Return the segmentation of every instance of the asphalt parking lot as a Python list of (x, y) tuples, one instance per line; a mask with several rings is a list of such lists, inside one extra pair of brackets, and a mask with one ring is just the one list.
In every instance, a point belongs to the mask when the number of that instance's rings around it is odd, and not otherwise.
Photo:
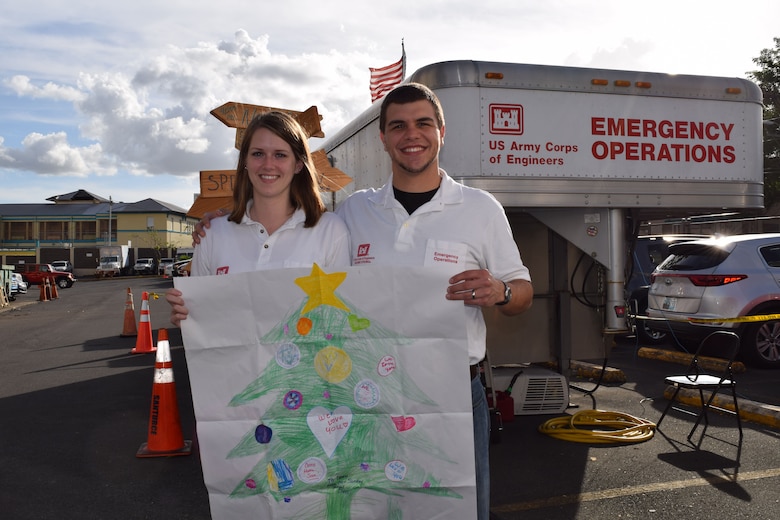
[[(205, 519), (210, 517), (196, 445), (192, 456), (140, 459), (134, 455), (147, 436), (154, 356), (130, 354), (136, 339), (120, 337), (127, 286), (131, 286), (139, 310), (141, 291), (162, 294), (172, 282), (155, 277), (78, 282), (73, 288), (62, 290), (57, 301), (39, 302), (36, 287), (0, 313), (0, 413), (3, 418), (0, 439), (5, 448), (0, 456), (0, 508), (3, 518), (24, 519), (74, 518)], [(652, 438), (640, 443), (593, 444), (564, 441), (539, 432), (539, 426), (552, 417), (593, 409), (619, 412), (657, 422), (665, 405), (663, 377), (685, 367), (639, 356), (641, 347), (630, 338), (618, 342), (609, 354), (608, 365), (625, 376), (625, 382), (601, 382), (586, 375), (572, 379), (567, 411), (559, 415), (520, 415), (504, 425), (499, 441), (491, 446), (492, 513), (495, 520), (616, 518), (693, 519), (726, 516), (735, 518), (776, 519), (780, 478), (780, 430), (759, 422), (745, 422), (741, 442), (733, 417), (715, 414), (699, 448), (685, 440), (693, 421), (688, 416), (672, 412)], [(196, 441), (187, 367), (179, 331), (167, 325), (167, 305), (162, 299), (150, 301), (152, 328), (169, 330), (180, 415), (185, 438)], [(750, 369), (737, 376), (739, 398), (780, 408), (780, 372)], [(602, 360), (585, 360), (598, 366)]]

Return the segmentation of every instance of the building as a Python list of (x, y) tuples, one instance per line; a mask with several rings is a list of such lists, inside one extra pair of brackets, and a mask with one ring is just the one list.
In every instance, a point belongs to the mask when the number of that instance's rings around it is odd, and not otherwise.
[(192, 248), (191, 233), (199, 219), (187, 216), (187, 209), (150, 198), (134, 203), (116, 202), (82, 190), (73, 192), (48, 198), (49, 203), (0, 204), (0, 264), (15, 265), (26, 263), (49, 263), (55, 260), (70, 260), (77, 276), (93, 275), (98, 261), (100, 247), (108, 245), (130, 245), (132, 260), (145, 257), (161, 258), (174, 256), (177, 249)]

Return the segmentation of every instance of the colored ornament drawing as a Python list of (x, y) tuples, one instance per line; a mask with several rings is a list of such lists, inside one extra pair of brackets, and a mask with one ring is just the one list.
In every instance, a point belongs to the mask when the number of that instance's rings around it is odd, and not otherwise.
[(352, 362), (350, 356), (343, 350), (334, 346), (328, 346), (317, 352), (314, 362), (314, 367), (318, 375), (324, 380), (330, 383), (338, 384), (348, 377), (352, 371)]
[(348, 431), (352, 423), (352, 412), (347, 406), (340, 406), (331, 412), (324, 408), (318, 406), (310, 410), (307, 416), (307, 423), (309, 428), (327, 456), (332, 457), (337, 447)]
[(419, 464), (416, 458), (434, 458), (442, 463), (453, 463), (434, 438), (419, 427), (413, 414), (403, 412), (409, 403), (435, 412), (438, 406), (415, 382), (399, 363), (394, 349), (413, 342), (365, 317), (360, 317), (336, 291), (348, 273), (325, 273), (315, 263), (310, 275), (294, 280), (307, 296), (303, 302), (262, 338), (263, 345), (276, 345), (274, 358), (255, 379), (232, 398), (230, 407), (246, 405), (266, 396), (271, 402), (256, 425), (230, 451), (226, 458), (258, 457), (255, 468), (238, 480), (230, 497), (236, 499), (269, 493), (275, 500), (295, 504), (298, 496), (318, 493), (324, 496), (319, 514), (308, 509), (311, 518), (340, 519), (349, 517), (357, 493), (366, 488), (389, 495), (387, 506), (397, 520), (404, 518), (397, 504), (403, 490), (455, 499), (463, 498), (458, 492), (443, 486), (429, 468)]

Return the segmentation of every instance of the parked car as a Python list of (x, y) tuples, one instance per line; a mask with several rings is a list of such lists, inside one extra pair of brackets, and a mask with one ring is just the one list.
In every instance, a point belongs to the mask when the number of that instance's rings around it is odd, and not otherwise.
[(59, 288), (69, 288), (77, 281), (71, 273), (56, 270), (49, 264), (20, 264), (16, 266), (16, 271), (22, 275), (24, 281), (29, 285), (37, 285), (43, 283), (47, 278), (52, 283), (56, 283)]
[(66, 260), (57, 260), (50, 263), (50, 264), (55, 270), (59, 271), (73, 273), (73, 266), (70, 261)]
[(28, 287), (21, 274), (17, 273), (11, 273), (10, 288), (10, 292), (9, 299), (13, 301), (16, 297), (17, 294), (26, 294)]
[(173, 263), (165, 266), (164, 271), (164, 276), (168, 278), (172, 277), (177, 275), (176, 271), (178, 266), (182, 265), (184, 261), (178, 261), (178, 260)]
[[(695, 345), (715, 329), (732, 330), (738, 333), (741, 339), (740, 356), (745, 363), (758, 367), (780, 368), (780, 321), (750, 320), (738, 320), (742, 317), (780, 313), (780, 234), (739, 235), (677, 243), (670, 246), (670, 256), (660, 264), (651, 277), (651, 284), (648, 295), (648, 316), (665, 320), (647, 322), (653, 329), (670, 330), (680, 339)], [(703, 323), (690, 322), (692, 318), (711, 320)]]
[(190, 276), (191, 272), (191, 268), (192, 262), (190, 258), (189, 260), (185, 262), (177, 268), (178, 276)]
[(165, 267), (175, 262), (175, 258), (162, 258), (159, 263), (158, 268), (158, 274), (161, 275), (165, 274)]
[(154, 274), (156, 271), (156, 262), (154, 258), (141, 258), (136, 261), (133, 267), (134, 274)]
[[(165, 267), (165, 277), (185, 276), (189, 276), (189, 266), (191, 262), (191, 258), (177, 261)], [(183, 274), (182, 271), (186, 266), (186, 274)]]
[(625, 289), (629, 315), (637, 314), (640, 319), (633, 320), (632, 328), (642, 343), (653, 345), (667, 342), (667, 331), (651, 328), (647, 320), (640, 317), (647, 316), (648, 291), (651, 275), (658, 265), (669, 256), (669, 245), (676, 243), (709, 237), (707, 235), (687, 234), (674, 234), (672, 235), (650, 235), (640, 236), (635, 239), (631, 253), (632, 268), (628, 274)]

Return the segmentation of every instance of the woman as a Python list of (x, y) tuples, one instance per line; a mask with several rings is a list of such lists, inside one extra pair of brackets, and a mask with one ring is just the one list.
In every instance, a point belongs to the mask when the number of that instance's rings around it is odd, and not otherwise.
[[(314, 262), (321, 266), (349, 266), (349, 233), (341, 219), (326, 209), (320, 197), (319, 186), (306, 135), (295, 119), (283, 112), (270, 112), (253, 119), (246, 130), (240, 150), (233, 193), (233, 209), (229, 215), (218, 217), (211, 221), (214, 231), (202, 239), (195, 249), (190, 272), (192, 276), (215, 275), (290, 267), (310, 267)], [(188, 314), (181, 291), (173, 288), (166, 292), (166, 299), (172, 307), (171, 322), (177, 326)]]

